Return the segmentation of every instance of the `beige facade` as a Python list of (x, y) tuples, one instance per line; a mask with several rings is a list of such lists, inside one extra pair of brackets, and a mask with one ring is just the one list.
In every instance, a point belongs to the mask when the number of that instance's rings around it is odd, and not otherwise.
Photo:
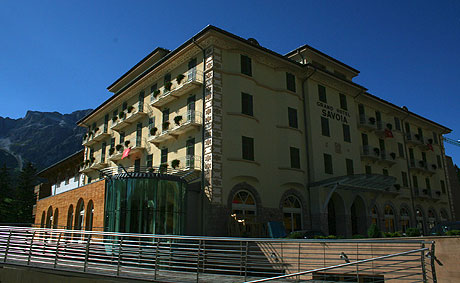
[[(304, 46), (284, 56), (259, 46), (255, 40), (246, 40), (214, 27), (209, 26), (174, 51), (157, 49), (108, 88), (114, 95), (81, 121), (79, 125), (89, 128), (84, 141), (85, 159), (81, 172), (86, 173), (86, 183), (117, 172), (158, 172), (168, 166), (168, 174), (183, 176), (193, 172), (198, 178), (188, 180), (186, 233), (213, 235), (262, 235), (267, 221), (283, 222), (287, 230), (321, 230), (326, 233), (348, 236), (365, 233), (370, 224), (375, 222), (384, 230), (390, 232), (418, 226), (426, 233), (434, 223), (451, 218), (448, 183), (446, 178), (442, 135), (451, 131), (447, 128), (374, 96), (352, 81), (358, 71), (308, 46)], [(123, 152), (129, 156), (122, 159)]]

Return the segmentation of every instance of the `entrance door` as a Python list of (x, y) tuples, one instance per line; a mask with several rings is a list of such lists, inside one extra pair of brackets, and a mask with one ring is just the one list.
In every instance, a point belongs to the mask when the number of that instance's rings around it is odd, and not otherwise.
[(331, 198), (328, 204), (328, 225), (329, 235), (337, 235), (336, 219), (336, 215), (335, 206), (333, 201), (332, 198)]
[(196, 98), (194, 94), (193, 96), (188, 97), (187, 102), (187, 121), (192, 122), (196, 121), (195, 120), (195, 102)]

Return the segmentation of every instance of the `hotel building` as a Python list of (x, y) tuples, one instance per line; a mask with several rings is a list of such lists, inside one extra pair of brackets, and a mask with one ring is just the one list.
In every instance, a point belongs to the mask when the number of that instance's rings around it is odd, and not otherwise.
[[(83, 186), (42, 199), (37, 203), (37, 216), (50, 209), (54, 198), (80, 190), (82, 194), (92, 190), (100, 191), (97, 202), (75, 194), (72, 198), (59, 204), (70, 215), (70, 205), (82, 207), (77, 212), (85, 218), (85, 204), (91, 202), (92, 213), (99, 215), (91, 227), (99, 226), (110, 231), (170, 234), (252, 236), (266, 236), (266, 222), (283, 222), (287, 232), (298, 230), (320, 230), (327, 234), (348, 236), (365, 233), (373, 222), (386, 232), (403, 231), (410, 227), (417, 227), (425, 233), (437, 222), (454, 218), (446, 169), (442, 135), (451, 132), (448, 128), (369, 93), (366, 88), (353, 82), (359, 71), (307, 45), (282, 55), (263, 47), (254, 39), (244, 39), (213, 26), (208, 26), (172, 52), (158, 47), (107, 88), (113, 95), (77, 124), (89, 130), (83, 141), (84, 159), (80, 172), (85, 175)], [(43, 223), (38, 216), (36, 224)]]

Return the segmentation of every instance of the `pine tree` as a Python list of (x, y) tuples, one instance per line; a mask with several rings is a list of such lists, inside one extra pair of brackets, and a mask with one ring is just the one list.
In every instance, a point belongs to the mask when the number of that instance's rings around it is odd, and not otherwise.
[(33, 207), (36, 201), (36, 196), (34, 191), (34, 187), (37, 181), (37, 177), (36, 175), (37, 171), (35, 167), (29, 162), (23, 168), (19, 175), (19, 179), (17, 183), (17, 187), (15, 191), (15, 198), (14, 200), (16, 216), (15, 223), (33, 223), (32, 213)]
[(14, 222), (14, 213), (12, 184), (11, 175), (8, 166), (7, 168), (5, 163), (0, 169), (0, 223), (9, 223)]

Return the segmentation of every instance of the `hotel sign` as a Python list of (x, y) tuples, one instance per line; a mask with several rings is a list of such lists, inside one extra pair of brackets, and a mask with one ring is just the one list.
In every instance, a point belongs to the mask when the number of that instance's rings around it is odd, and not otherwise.
[(348, 120), (350, 116), (349, 112), (345, 110), (334, 108), (334, 107), (322, 102), (318, 101), (317, 106), (321, 107), (321, 116), (342, 122), (343, 123), (347, 123), (348, 125)]

